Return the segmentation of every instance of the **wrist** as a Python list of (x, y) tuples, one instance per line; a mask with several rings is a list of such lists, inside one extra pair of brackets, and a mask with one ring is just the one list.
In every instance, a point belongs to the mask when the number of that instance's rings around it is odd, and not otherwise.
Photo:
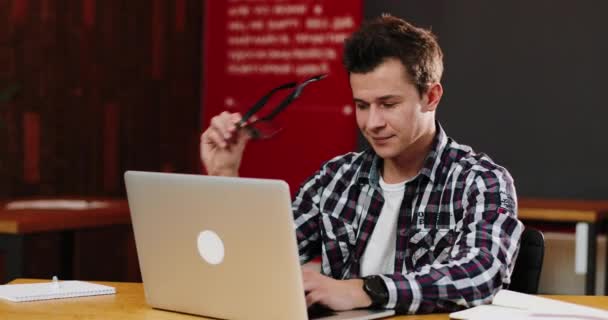
[(214, 176), (233, 177), (238, 177), (238, 170), (224, 168), (220, 169), (212, 170), (208, 171), (208, 175)]
[(363, 283), (362, 288), (363, 290), (371, 300), (371, 307), (378, 308), (382, 308), (387, 304), (389, 299), (389, 295), (388, 290), (384, 281), (379, 275), (371, 275), (363, 278)]
[(353, 287), (357, 289), (350, 292), (353, 294), (352, 299), (355, 304), (355, 308), (367, 308), (372, 305), (372, 301), (367, 293), (363, 290), (364, 283), (363, 279), (352, 279), (348, 281), (350, 281), (353, 283)]

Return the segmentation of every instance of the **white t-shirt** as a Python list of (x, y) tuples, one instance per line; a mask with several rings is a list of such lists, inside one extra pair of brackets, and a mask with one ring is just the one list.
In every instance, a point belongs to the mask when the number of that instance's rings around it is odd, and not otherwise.
[(361, 258), (361, 264), (360, 273), (362, 277), (368, 275), (393, 273), (395, 256), (397, 224), (399, 212), (405, 189), (405, 184), (412, 180), (408, 180), (394, 184), (387, 184), (381, 176), (379, 182), (383, 192), (384, 204), (373, 232), (372, 233), (365, 250)]

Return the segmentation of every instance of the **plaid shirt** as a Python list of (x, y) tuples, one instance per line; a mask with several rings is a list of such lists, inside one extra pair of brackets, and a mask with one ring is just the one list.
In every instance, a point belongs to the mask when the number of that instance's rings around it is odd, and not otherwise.
[[(378, 230), (374, 232), (397, 232), (394, 272), (382, 275), (389, 293), (389, 301), (385, 307), (403, 313), (447, 312), (490, 302), (496, 292), (509, 282), (524, 225), (517, 219), (516, 195), (512, 178), (506, 169), (497, 165), (486, 155), (474, 153), (470, 147), (458, 144), (446, 135), (438, 123), (438, 130), (431, 149), (418, 176), (406, 184), (402, 203), (400, 207), (396, 230)], [(360, 278), (360, 262), (368, 240), (374, 229), (384, 203), (382, 190), (379, 186), (379, 166), (382, 160), (371, 149), (360, 153), (349, 153), (329, 161), (302, 185), (293, 203), (295, 223), (301, 264), (322, 255), (322, 273), (337, 279)]]

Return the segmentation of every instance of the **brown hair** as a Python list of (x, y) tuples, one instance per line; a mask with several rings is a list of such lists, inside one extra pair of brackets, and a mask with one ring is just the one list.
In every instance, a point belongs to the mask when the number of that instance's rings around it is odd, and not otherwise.
[(400, 60), (405, 67), (410, 78), (421, 95), (426, 92), (430, 84), (440, 82), (443, 71), (443, 53), (431, 31), (416, 27), (401, 19), (388, 14), (384, 15), (364, 24), (348, 38), (345, 41), (343, 63), (348, 73), (366, 73), (373, 70), (387, 59), (396, 58)]

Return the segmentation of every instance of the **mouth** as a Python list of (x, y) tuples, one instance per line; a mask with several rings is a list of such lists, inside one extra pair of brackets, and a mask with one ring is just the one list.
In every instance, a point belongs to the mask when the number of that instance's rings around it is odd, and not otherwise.
[(377, 143), (383, 143), (387, 141), (394, 136), (391, 135), (389, 136), (370, 136), (371, 140)]

